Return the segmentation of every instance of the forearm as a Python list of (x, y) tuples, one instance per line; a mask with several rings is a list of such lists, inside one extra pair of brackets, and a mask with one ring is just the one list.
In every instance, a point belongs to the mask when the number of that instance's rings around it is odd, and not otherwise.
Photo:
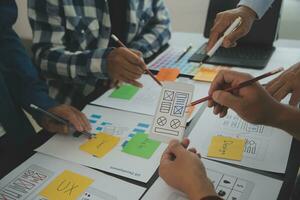
[(51, 99), (48, 95), (48, 89), (45, 83), (39, 79), (39, 76), (36, 69), (32, 64), (31, 60), (27, 54), (20, 40), (14, 31), (10, 27), (4, 31), (3, 29), (0, 39), (1, 47), (0, 54), (6, 81), (10, 89), (12, 97), (20, 106), (30, 112), (37, 119), (39, 118), (38, 114), (30, 109), (30, 104), (34, 104), (42, 108), (47, 109), (56, 105), (55, 101)]
[(271, 126), (281, 129), (287, 132), (291, 135), (298, 140), (300, 140), (300, 110), (297, 108), (281, 104), (279, 105), (278, 106), (278, 111), (273, 122), (270, 123)]
[(188, 195), (190, 200), (210, 200), (214, 199), (215, 200), (217, 198), (212, 198), (217, 196), (217, 194), (211, 181), (207, 178), (205, 179), (200, 179), (194, 182), (189, 187)]

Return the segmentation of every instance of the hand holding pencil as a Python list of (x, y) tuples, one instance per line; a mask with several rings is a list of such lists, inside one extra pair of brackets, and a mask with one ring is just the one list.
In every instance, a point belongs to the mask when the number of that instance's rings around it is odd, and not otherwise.
[[(137, 56), (137, 57), (139, 57), (134, 59), (136, 63), (136, 67), (139, 68), (135, 70), (138, 70), (140, 73), (141, 69), (144, 73), (145, 70), (158, 85), (162, 86), (161, 82), (156, 78), (148, 68), (144, 62), (142, 58)], [(122, 41), (121, 41), (114, 35), (111, 36), (111, 37), (114, 41), (118, 43), (121, 48), (123, 48), (123, 49), (133, 53), (137, 53), (135, 51), (131, 50), (128, 49)], [(129, 81), (124, 81), (127, 82)], [(134, 83), (133, 85), (135, 85)]]
[[(225, 70), (220, 72), (217, 76), (212, 83), (209, 92), (209, 96), (212, 98), (209, 98), (208, 106), (214, 108), (213, 113), (222, 117), (226, 116), (228, 109), (229, 108), (233, 110), (242, 118), (247, 121), (251, 123), (256, 123), (268, 125), (273, 120), (273, 116), (276, 116), (280, 106), (280, 103), (275, 100), (257, 81), (258, 78), (270, 76), (283, 70), (282, 69), (278, 69), (255, 78), (248, 74)], [(229, 88), (228, 90), (224, 89), (225, 88)]]

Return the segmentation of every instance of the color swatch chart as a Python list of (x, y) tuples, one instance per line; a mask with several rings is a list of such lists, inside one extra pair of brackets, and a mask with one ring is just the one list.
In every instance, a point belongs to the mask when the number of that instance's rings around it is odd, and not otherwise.
[(149, 64), (149, 69), (159, 71), (161, 67), (162, 68), (179, 68), (181, 74), (194, 76), (197, 72), (199, 67), (199, 63), (194, 63), (188, 62), (188, 59), (192, 56), (193, 52), (193, 51), (188, 52), (188, 53), (177, 62), (176, 62), (178, 58), (182, 55), (183, 51), (181, 48), (181, 50), (170, 47)]

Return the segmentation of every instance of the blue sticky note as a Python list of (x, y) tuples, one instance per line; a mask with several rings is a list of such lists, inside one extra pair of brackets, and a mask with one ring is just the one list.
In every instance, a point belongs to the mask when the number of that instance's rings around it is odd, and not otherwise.
[(104, 129), (101, 127), (97, 127), (96, 130), (98, 131), (102, 131)]
[(128, 143), (128, 141), (125, 141), (122, 145), (123, 149)]
[(91, 120), (90, 118), (89, 122), (94, 124), (94, 123), (98, 122), (95, 120)]
[(127, 137), (134, 137), (135, 135), (136, 134), (131, 134)]
[(134, 132), (139, 133), (145, 133), (145, 130), (136, 128), (132, 131)]
[(112, 123), (106, 122), (102, 122), (101, 125), (104, 126), (108, 125), (112, 125)]
[(92, 117), (90, 118), (99, 119), (101, 118), (101, 115), (99, 115), (94, 114), (90, 116)]
[(149, 128), (150, 125), (149, 124), (140, 123), (139, 122), (138, 127), (146, 128)]

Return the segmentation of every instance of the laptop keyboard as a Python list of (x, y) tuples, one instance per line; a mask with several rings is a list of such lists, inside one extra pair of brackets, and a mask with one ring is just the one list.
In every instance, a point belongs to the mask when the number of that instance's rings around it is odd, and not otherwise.
[[(253, 47), (248, 46), (246, 47), (239, 47), (229, 48), (227, 49), (222, 47), (218, 49), (216, 53), (204, 63), (219, 65), (235, 66), (251, 68), (260, 69), (264, 68), (267, 64), (275, 48), (271, 47), (273, 48)], [(206, 44), (205, 44), (199, 48), (196, 52), (189, 60), (191, 62), (200, 62), (202, 61), (204, 57), (206, 52), (205, 51)]]
[[(269, 58), (270, 52), (270, 48), (267, 49), (261, 48), (250, 47), (244, 48), (245, 47), (225, 48), (222, 47), (218, 49), (214, 56), (222, 58), (233, 58), (237, 59), (256, 60), (264, 60)], [(198, 49), (196, 53), (199, 58), (203, 56), (200, 55), (203, 55), (204, 58), (206, 52), (205, 51), (206, 44), (203, 45), (203, 46)]]

